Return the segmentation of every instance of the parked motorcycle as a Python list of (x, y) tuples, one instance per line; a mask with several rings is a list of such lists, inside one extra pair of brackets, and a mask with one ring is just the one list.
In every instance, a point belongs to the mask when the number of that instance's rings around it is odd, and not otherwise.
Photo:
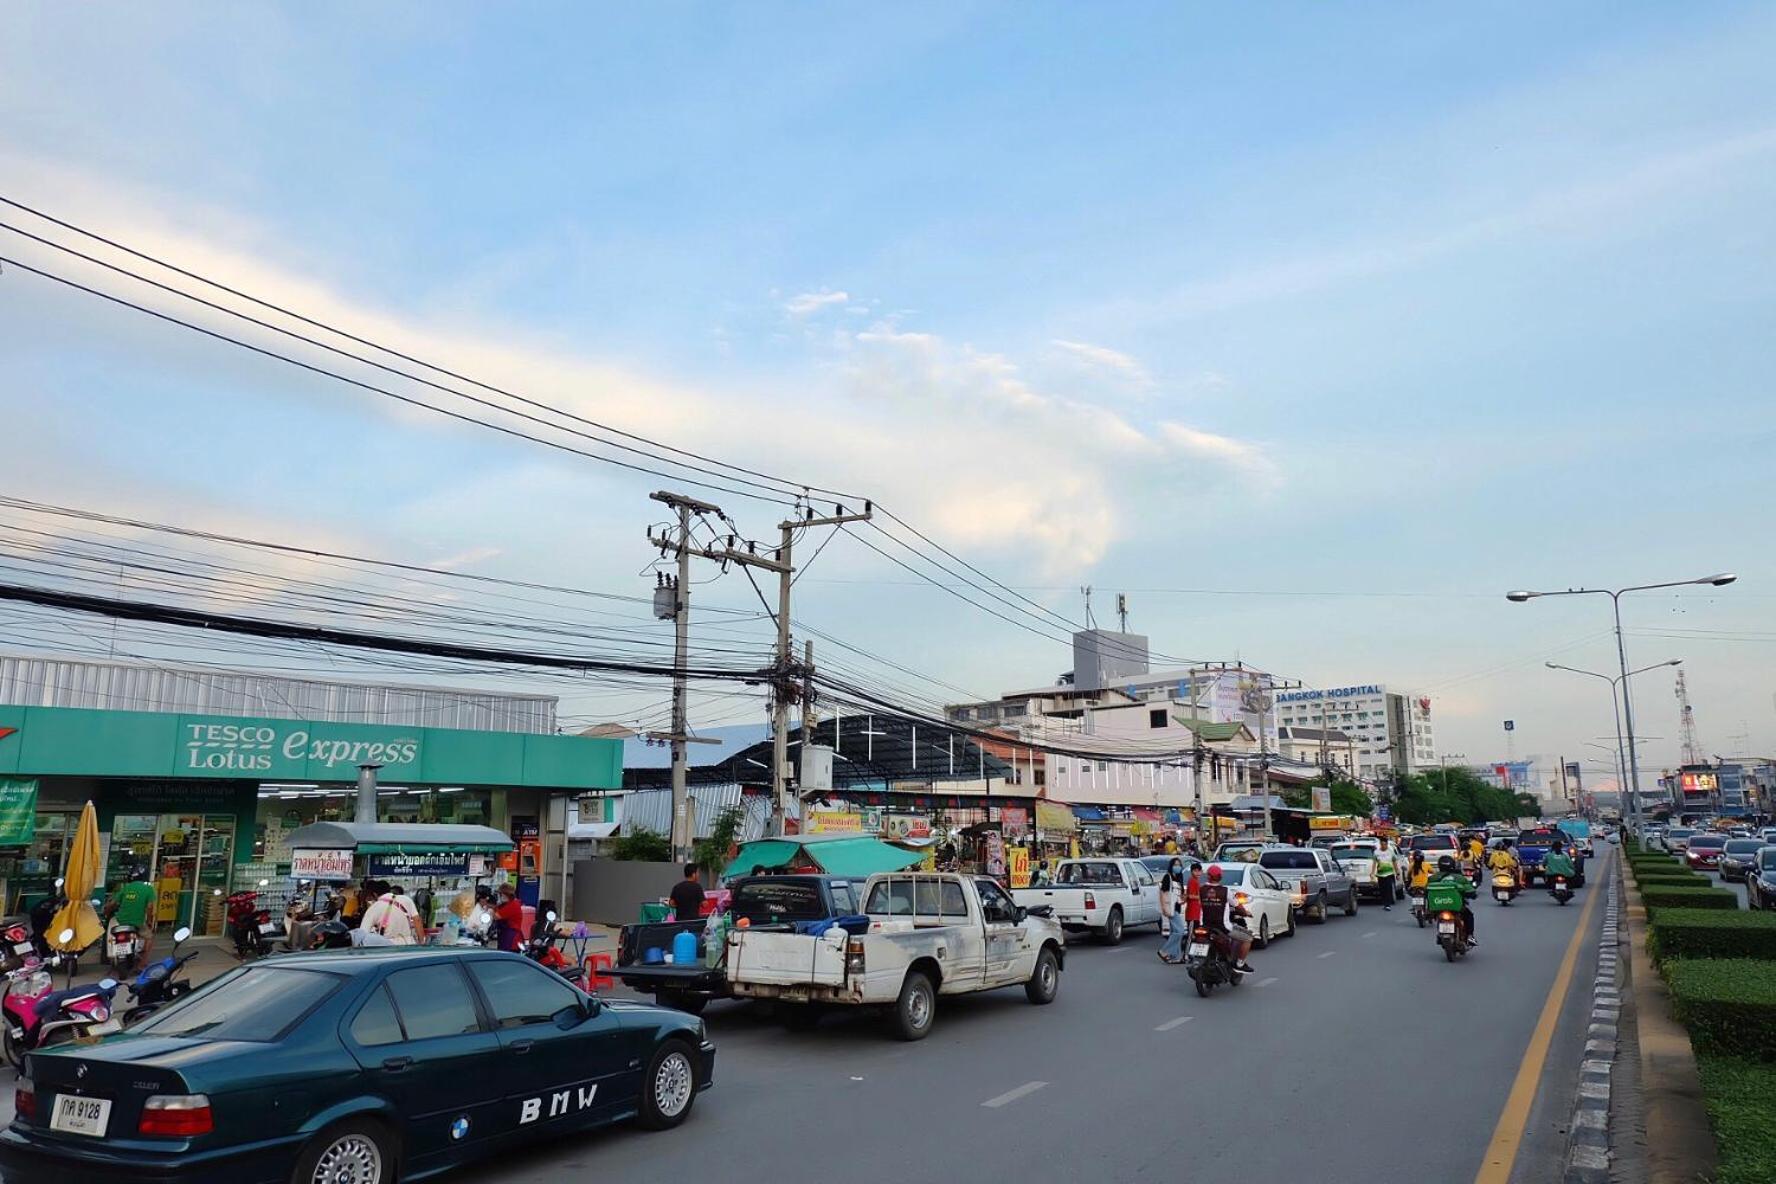
[(178, 973), (202, 951), (194, 950), (180, 956), (178, 947), (192, 935), (189, 927), (181, 927), (173, 933), (174, 944), (169, 955), (143, 968), (128, 986), (131, 1003), (122, 1016), (122, 1023), (127, 1026), (134, 1023), (192, 990), (189, 979), (177, 977)]
[[(259, 890), (244, 889), (226, 896), (226, 924), (238, 958), (243, 960), (270, 953), (275, 943), (288, 940), (285, 926), (273, 918), (269, 910), (258, 907)], [(270, 881), (261, 879), (258, 888), (265, 888)]]
[(1550, 890), (1552, 895), (1562, 907), (1573, 898), (1574, 892), (1565, 875), (1555, 875)]
[(585, 968), (569, 960), (557, 944), (559, 937), (555, 929), (559, 914), (549, 909), (541, 922), (536, 925), (531, 938), (523, 947), (524, 956), (555, 972), (569, 982), (583, 989), (585, 984)]
[(1505, 869), (1500, 869), (1494, 873), (1492, 881), (1492, 894), (1499, 905), (1509, 905), (1520, 890), (1516, 872)]
[(1192, 928), (1185, 956), (1185, 966), (1199, 996), (1207, 998), (1216, 986), (1224, 984), (1237, 988), (1244, 974), (1236, 968), (1230, 936), (1199, 924)]
[(16, 920), (12, 920), (5, 923), (0, 932), (0, 970), (10, 971), (19, 967), (28, 959), (38, 955), (28, 924)]
[[(72, 960), (64, 954), (54, 954), (49, 961), (32, 960), (5, 975), (5, 987), (0, 993), (0, 1053), (16, 1069), (20, 1068), (26, 1053), (81, 1037), (97, 1037), (121, 1030), (123, 1021), (113, 1015), (113, 1001), (118, 982), (110, 977), (95, 985), (53, 990), (51, 970)], [(73, 941), (74, 933), (70, 928), (60, 936), (64, 943)]]
[(106, 933), (105, 957), (114, 974), (121, 978), (134, 973), (145, 943), (137, 927), (125, 924), (113, 924)]

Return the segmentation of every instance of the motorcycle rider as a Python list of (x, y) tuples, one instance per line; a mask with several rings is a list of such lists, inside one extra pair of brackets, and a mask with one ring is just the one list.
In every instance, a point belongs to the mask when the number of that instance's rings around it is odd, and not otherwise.
[(1485, 845), (1477, 835), (1470, 835), (1464, 852), (1466, 860), (1476, 873), (1485, 865), (1486, 855)]
[(1512, 874), (1521, 888), (1522, 882), (1522, 873), (1520, 861), (1513, 845), (1513, 839), (1503, 839), (1501, 846), (1492, 852), (1487, 861), (1487, 868), (1494, 872), (1506, 871)]
[(1548, 850), (1543, 863), (1544, 876), (1549, 892), (1554, 889), (1556, 876), (1564, 876), (1567, 880), (1569, 888), (1574, 884), (1576, 876), (1576, 869), (1573, 859), (1562, 845), (1556, 844)]
[(154, 939), (154, 922), (150, 915), (157, 910), (158, 892), (154, 884), (149, 881), (146, 867), (133, 869), (117, 886), (104, 908), (113, 926), (127, 926), (136, 929), (138, 944), (138, 962), (147, 966)]
[(1456, 887), (1460, 891), (1463, 902), (1460, 915), (1466, 931), (1469, 948), (1478, 946), (1475, 930), (1475, 916), (1467, 901), (1478, 892), (1469, 877), (1463, 875), (1453, 856), (1443, 855), (1438, 862), (1438, 874), (1434, 881)]
[(1252, 935), (1240, 922), (1239, 918), (1245, 914), (1243, 909), (1236, 910), (1227, 886), (1223, 882), (1223, 873), (1219, 865), (1209, 865), (1206, 882), (1201, 891), (1203, 924), (1225, 937), (1232, 947), (1234, 967), (1243, 973), (1252, 973), (1253, 969), (1247, 960), (1253, 941)]

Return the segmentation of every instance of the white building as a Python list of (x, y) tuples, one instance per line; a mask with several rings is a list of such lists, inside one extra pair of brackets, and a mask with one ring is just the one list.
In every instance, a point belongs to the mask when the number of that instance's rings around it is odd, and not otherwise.
[[(1121, 752), (1148, 749), (1156, 755), (1153, 761), (1105, 760), (1045, 753), (1047, 786), (1051, 797), (1071, 803), (1162, 807), (1191, 807), (1197, 805), (1196, 758), (1194, 754), (1201, 736), (1202, 806), (1226, 805), (1236, 796), (1250, 792), (1249, 761), (1238, 758), (1256, 753), (1256, 740), (1240, 722), (1193, 721), (1182, 715), (1176, 702), (1154, 701), (1090, 709), (1078, 722), (1078, 739)], [(1067, 742), (1057, 734), (1056, 743)]]
[(1333, 729), (1345, 733), (1355, 744), (1356, 776), (1369, 780), (1393, 770), (1409, 773), (1437, 766), (1432, 730), (1430, 697), (1388, 691), (1384, 684), (1358, 684), (1333, 688), (1284, 691), (1275, 695), (1278, 726), (1285, 728)]

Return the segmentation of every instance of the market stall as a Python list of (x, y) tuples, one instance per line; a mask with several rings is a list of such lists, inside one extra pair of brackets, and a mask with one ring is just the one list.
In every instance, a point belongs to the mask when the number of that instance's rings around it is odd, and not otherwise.
[(436, 924), (438, 912), (446, 901), (499, 871), (500, 857), (515, 850), (515, 843), (508, 835), (491, 827), (469, 824), (316, 822), (296, 829), (289, 835), (290, 875), (282, 887), (286, 896), (307, 886), (376, 880), (400, 885), (421, 904), (421, 915), (428, 925)]

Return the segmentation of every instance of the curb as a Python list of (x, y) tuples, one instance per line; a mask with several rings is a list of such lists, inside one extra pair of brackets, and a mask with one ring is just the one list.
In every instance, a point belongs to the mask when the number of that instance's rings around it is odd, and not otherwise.
[(1611, 1163), (1609, 1132), (1611, 1076), (1618, 1049), (1618, 1029), (1621, 1006), (1618, 981), (1620, 932), (1619, 926), (1623, 860), (1615, 859), (1611, 872), (1602, 931), (1600, 936), (1592, 1002), (1576, 1098), (1569, 1127), (1569, 1139), (1563, 1181), (1567, 1184), (1609, 1184)]

